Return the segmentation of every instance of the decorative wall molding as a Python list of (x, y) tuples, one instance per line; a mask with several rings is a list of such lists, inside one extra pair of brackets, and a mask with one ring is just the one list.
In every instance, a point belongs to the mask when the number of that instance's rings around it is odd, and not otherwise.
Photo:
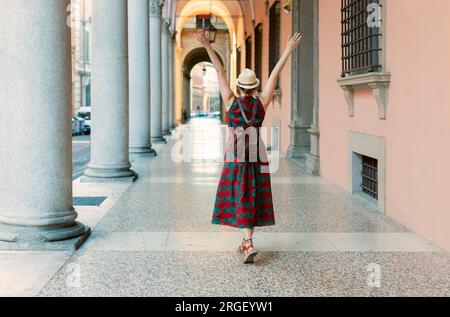
[(349, 86), (341, 86), (344, 91), (344, 96), (347, 103), (348, 108), (348, 112), (349, 116), (353, 117), (354, 115), (354, 91), (353, 87)]
[(386, 119), (388, 103), (389, 88), (391, 79), (391, 73), (386, 73), (375, 72), (351, 76), (339, 79), (337, 81), (343, 90), (348, 107), (349, 116), (354, 117), (354, 90), (360, 88), (371, 88), (372, 90), (378, 106), (379, 116), (380, 119)]

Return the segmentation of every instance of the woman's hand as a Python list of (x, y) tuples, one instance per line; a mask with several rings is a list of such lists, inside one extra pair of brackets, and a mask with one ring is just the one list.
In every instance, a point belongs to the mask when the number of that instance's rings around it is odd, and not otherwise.
[(197, 39), (204, 47), (208, 47), (210, 45), (210, 41), (206, 31), (202, 30), (199, 30), (197, 33)]
[(276, 86), (277, 81), (282, 71), (291, 55), (297, 48), (300, 44), (302, 37), (301, 33), (297, 33), (288, 40), (287, 46), (283, 54), (278, 62), (276, 66), (273, 70), (260, 96), (262, 102), (266, 110), (271, 102), (273, 98)]
[(302, 35), (299, 33), (295, 33), (293, 37), (289, 39), (287, 46), (287, 48), (291, 54), (296, 49), (300, 44), (302, 39)]

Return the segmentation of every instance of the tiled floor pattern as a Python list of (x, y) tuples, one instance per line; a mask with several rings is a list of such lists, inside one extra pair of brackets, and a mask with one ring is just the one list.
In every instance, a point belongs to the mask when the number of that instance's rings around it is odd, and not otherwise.
[[(449, 254), (378, 211), (375, 206), (361, 197), (353, 196), (323, 179), (305, 174), (295, 163), (281, 158), (279, 169), (272, 174), (273, 189), (277, 226), (257, 229), (255, 243), (260, 253), (254, 266), (244, 266), (236, 249), (242, 238), (239, 230), (211, 225), (211, 214), (222, 163), (213, 161), (221, 153), (219, 124), (206, 120), (178, 129), (166, 146), (158, 146), (158, 156), (137, 158), (132, 165), (141, 177), (135, 184), (116, 191), (106, 211), (97, 215), (97, 209), (87, 208), (80, 210), (81, 218), (93, 221), (94, 232), (88, 242), (72, 256), (60, 255), (58, 261), (41, 270), (41, 277), (28, 291), (43, 296), (429, 296), (450, 296), (450, 258)], [(190, 139), (193, 162), (179, 162), (182, 129), (195, 130)], [(30, 269), (26, 266), (15, 270), (10, 261), (5, 268), (13, 275)], [(0, 254), (0, 261), (15, 254)], [(94, 185), (100, 195), (102, 185)]]

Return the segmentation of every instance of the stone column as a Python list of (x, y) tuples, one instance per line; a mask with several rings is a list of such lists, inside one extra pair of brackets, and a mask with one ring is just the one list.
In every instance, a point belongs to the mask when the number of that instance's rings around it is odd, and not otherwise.
[[(0, 132), (0, 241), (0, 249), (22, 250), (73, 249), (79, 246), (89, 234), (89, 228), (75, 221), (77, 215), (72, 204), (72, 191), (71, 84), (71, 29), (66, 25), (68, 1), (28, 0), (1, 0), (0, 5), (0, 62), (2, 71), (0, 73), (0, 116), (3, 120)], [(62, 243), (54, 241), (69, 240)]]
[(314, 96), (313, 97), (313, 121), (311, 127), (308, 131), (310, 134), (310, 152), (306, 154), (306, 170), (312, 174), (319, 175), (320, 173), (320, 141), (319, 118), (319, 98), (318, 93), (319, 67), (318, 56), (319, 52), (318, 39), (319, 34), (318, 29), (318, 0), (313, 1), (312, 15), (313, 19), (313, 75), (312, 79)]
[(191, 116), (191, 79), (190, 75), (183, 72), (183, 118), (183, 122), (184, 124), (188, 123), (184, 120), (184, 113), (186, 112), (187, 116), (186, 120), (190, 120)]
[(151, 80), (150, 84), (151, 96), (151, 132), (152, 142), (157, 143), (166, 143), (165, 139), (163, 138), (162, 119), (162, 72), (161, 41), (162, 43), (161, 31), (162, 9), (160, 0), (150, 0), (150, 43), (151, 47), (150, 52), (150, 66)]
[(184, 107), (184, 82), (183, 59), (183, 48), (178, 46), (177, 41), (175, 41), (175, 48), (174, 52), (175, 56), (175, 65), (174, 67), (176, 88), (175, 101), (175, 123), (177, 126), (183, 124), (183, 115), (182, 115)]
[(225, 41), (226, 53), (226, 65), (225, 67), (228, 79), (230, 83), (235, 79), (231, 78), (231, 76), (232, 74), (230, 64), (231, 66), (231, 43), (229, 34), (227, 33)]
[(292, 61), (292, 121), (290, 125), (291, 133), (291, 142), (288, 151), (288, 157), (293, 158), (306, 159), (306, 154), (310, 152), (310, 132), (308, 132), (312, 123), (315, 88), (311, 79), (314, 71), (314, 60), (317, 56), (314, 55), (314, 34), (313, 30), (314, 26), (313, 9), (315, 1), (294, 1), (292, 11), (293, 33), (298, 32), (304, 35), (302, 40), (302, 44), (293, 56)]
[(175, 101), (175, 73), (174, 69), (175, 59), (175, 42), (174, 35), (171, 33), (169, 41), (169, 129), (172, 130), (176, 128)]
[(129, 84), (129, 98), (130, 132), (129, 149), (131, 154), (157, 154), (152, 148), (150, 136), (150, 69), (149, 22), (149, 4), (148, 0), (128, 0), (128, 28)]
[(170, 135), (169, 118), (169, 97), (170, 93), (169, 82), (169, 43), (170, 39), (169, 34), (169, 30), (170, 22), (163, 19), (162, 26), (162, 73), (162, 125), (162, 129), (163, 135)]
[(129, 156), (128, 68), (127, 27), (127, 0), (93, 0), (92, 34), (93, 38), (92, 59), (92, 125), (91, 148), (91, 159), (82, 182), (99, 182), (132, 181), (136, 180), (137, 174), (131, 168)]

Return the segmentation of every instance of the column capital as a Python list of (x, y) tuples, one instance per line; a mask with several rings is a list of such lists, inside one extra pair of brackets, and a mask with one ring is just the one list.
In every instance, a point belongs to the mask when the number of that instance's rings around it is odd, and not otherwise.
[(162, 13), (162, 7), (164, 3), (164, 1), (162, 0), (150, 0), (150, 17), (161, 17)]
[(172, 19), (167, 17), (164, 17), (163, 20), (164, 25), (167, 29), (169, 32), (170, 35), (170, 31), (169, 29), (172, 23)]

